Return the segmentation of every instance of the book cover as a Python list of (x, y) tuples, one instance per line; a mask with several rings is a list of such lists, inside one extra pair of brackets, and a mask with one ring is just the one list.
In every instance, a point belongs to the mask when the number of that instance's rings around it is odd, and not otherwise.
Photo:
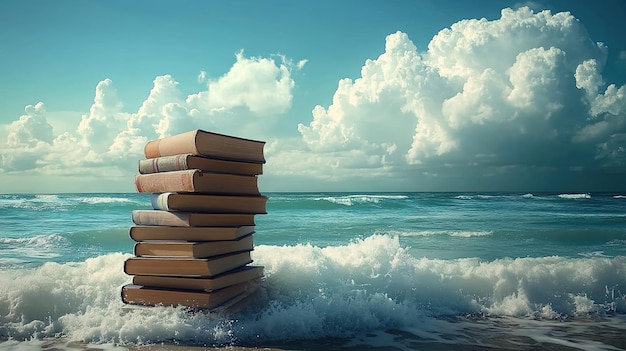
[(153, 158), (187, 153), (212, 157), (221, 159), (263, 163), (265, 162), (263, 151), (265, 142), (226, 135), (202, 130), (194, 130), (188, 132), (150, 141), (145, 145), (144, 152), (146, 158)]
[(263, 196), (216, 195), (209, 194), (187, 193), (179, 193), (168, 192), (164, 193), (153, 193), (151, 196), (151, 202), (153, 209), (158, 210), (193, 212), (222, 213), (240, 213), (263, 214), (267, 213), (266, 208), (267, 197)]
[(173, 211), (151, 210), (132, 210), (132, 218), (133, 222), (138, 225), (153, 226), (193, 227), (228, 227), (251, 226), (255, 226), (254, 214), (211, 213), (200, 213)]
[(136, 243), (134, 247), (134, 252), (135, 256), (144, 257), (177, 257), (200, 258), (205, 258), (243, 251), (251, 251), (253, 248), (253, 236), (251, 234), (236, 240), (232, 240), (201, 242), (173, 241), (144, 241)]
[(220, 289), (211, 291), (198, 291), (179, 289), (170, 289), (144, 286), (132, 284), (128, 284), (122, 287), (121, 291), (121, 295), (123, 303), (150, 306), (164, 305), (162, 306), (183, 306), (192, 308), (207, 309), (211, 309), (219, 307), (223, 304), (243, 294), (248, 295), (258, 288), (259, 281), (249, 281)]
[(243, 267), (220, 274), (210, 278), (181, 277), (169, 276), (155, 276), (135, 275), (133, 278), (133, 284), (153, 287), (185, 289), (190, 290), (204, 290), (209, 291), (222, 288), (244, 282), (256, 279), (263, 277), (264, 269), (262, 266), (254, 266), (248, 265)]
[(235, 161), (217, 159), (191, 154), (177, 154), (177, 155), (158, 157), (157, 158), (143, 159), (138, 161), (138, 170), (140, 174), (147, 174), (183, 170), (198, 169), (207, 172), (224, 173), (253, 176), (254, 175), (259, 175), (263, 173), (263, 164), (259, 163)]
[(251, 258), (250, 251), (243, 252), (200, 259), (192, 258), (168, 257), (132, 257), (127, 259), (124, 264), (124, 272), (129, 275), (149, 275), (172, 276), (203, 277), (212, 277), (217, 275), (246, 265), (252, 262)]
[(217, 194), (248, 195), (260, 195), (256, 176), (248, 176), (205, 172), (196, 169), (188, 170), (146, 174), (139, 174), (135, 176), (135, 183), (137, 191), (141, 193), (184, 192), (197, 192)]
[(253, 225), (248, 226), (218, 227), (182, 227), (160, 226), (135, 225), (130, 228), (129, 233), (130, 238), (135, 241), (158, 240), (172, 240), (195, 241), (206, 241), (235, 240), (253, 233), (255, 228)]

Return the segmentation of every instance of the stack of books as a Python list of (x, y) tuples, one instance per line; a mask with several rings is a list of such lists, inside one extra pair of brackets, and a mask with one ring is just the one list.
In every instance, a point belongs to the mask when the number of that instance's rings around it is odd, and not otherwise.
[(241, 302), (254, 291), (263, 275), (263, 267), (252, 265), (253, 235), (255, 226), (254, 215), (266, 213), (267, 197), (261, 195), (257, 185), (258, 176), (262, 174), (265, 160), (263, 152), (264, 142), (198, 130), (147, 142), (145, 148), (145, 159), (139, 160), (139, 174), (134, 177), (138, 193), (151, 193), (152, 210), (136, 210), (131, 213), (134, 224), (130, 229), (130, 237), (135, 241), (134, 256), (125, 261), (124, 272), (134, 277), (132, 283), (122, 287), (122, 300), (129, 304), (152, 306), (156, 305), (177, 306), (206, 309), (227, 308)]

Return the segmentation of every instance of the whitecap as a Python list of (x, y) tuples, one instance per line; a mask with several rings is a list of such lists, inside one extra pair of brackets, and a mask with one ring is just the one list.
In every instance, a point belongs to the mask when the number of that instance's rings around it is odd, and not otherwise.
[(493, 235), (493, 231), (475, 231), (453, 230), (422, 230), (420, 231), (401, 231), (389, 232), (390, 235), (397, 235), (405, 237), (429, 236), (444, 235), (455, 237), (465, 237), (463, 238), (480, 237), (489, 236)]
[(559, 194), (558, 197), (562, 199), (590, 199), (591, 197), (591, 195), (587, 193), (580, 193), (576, 194)]
[(374, 203), (378, 203), (384, 200), (401, 200), (409, 198), (405, 195), (375, 195), (357, 194), (355, 195), (337, 196), (332, 196), (317, 198), (314, 200), (322, 200), (327, 201), (331, 203), (343, 205), (348, 206), (352, 206), (357, 204)]
[(97, 204), (118, 203), (130, 203), (134, 202), (131, 199), (118, 197), (86, 197), (82, 198), (79, 198), (78, 201), (89, 204)]

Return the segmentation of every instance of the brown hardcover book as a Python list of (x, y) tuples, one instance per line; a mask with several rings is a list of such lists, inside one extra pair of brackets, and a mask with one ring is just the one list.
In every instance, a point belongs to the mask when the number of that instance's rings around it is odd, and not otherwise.
[(135, 241), (158, 240), (172, 240), (195, 241), (208, 241), (235, 240), (250, 234), (254, 232), (254, 226), (226, 227), (181, 227), (159, 226), (141, 226), (132, 226), (129, 231), (129, 236)]
[(225, 227), (248, 226), (255, 226), (254, 214), (207, 213), (179, 212), (173, 211), (151, 210), (132, 210), (132, 218), (133, 222), (138, 225), (155, 226), (193, 227)]
[(260, 283), (252, 286), (248, 289), (239, 295), (227, 301), (221, 305), (211, 310), (217, 313), (234, 313), (238, 312), (242, 310), (248, 305), (254, 301), (255, 296), (257, 296), (259, 291), (258, 287)]
[(265, 161), (263, 150), (265, 142), (247, 139), (201, 130), (194, 130), (188, 132), (159, 139), (150, 141), (145, 146), (144, 151), (146, 158), (152, 158), (182, 154), (189, 154), (202, 155), (222, 159), (264, 163)]
[(133, 277), (133, 284), (154, 287), (193, 290), (202, 290), (209, 291), (226, 287), (263, 277), (264, 269), (262, 266), (253, 266), (249, 265), (234, 270), (223, 273), (211, 278), (167, 277), (169, 276), (151, 276), (137, 275)]
[(252, 262), (251, 258), (250, 251), (224, 255), (201, 259), (172, 257), (132, 257), (127, 259), (124, 264), (124, 272), (129, 275), (149, 275), (172, 276), (201, 277), (211, 277), (246, 265)]
[(181, 306), (204, 309), (211, 309), (216, 308), (241, 295), (248, 295), (258, 288), (258, 281), (251, 281), (212, 291), (195, 291), (179, 289), (168, 289), (129, 284), (122, 287), (121, 294), (123, 303), (150, 306), (162, 305), (165, 306)]
[(232, 253), (244, 251), (251, 251), (253, 248), (253, 239), (251, 234), (237, 240), (201, 242), (173, 241), (145, 241), (136, 243), (134, 247), (134, 255), (144, 257), (177, 257), (200, 258), (205, 258)]
[(137, 191), (141, 193), (184, 192), (198, 192), (218, 194), (253, 195), (260, 195), (256, 176), (247, 176), (227, 174), (204, 172), (197, 170), (185, 170), (177, 171), (148, 174), (140, 174), (135, 176), (135, 183)]
[(180, 154), (176, 155), (139, 160), (138, 165), (138, 171), (142, 174), (147, 174), (183, 170), (197, 169), (208, 172), (223, 173), (243, 175), (259, 175), (263, 173), (263, 163), (258, 163), (246, 162), (223, 160), (211, 158), (190, 154)]
[(177, 193), (167, 192), (165, 193), (153, 193), (151, 196), (151, 202), (153, 209), (157, 210), (190, 212), (213, 213), (241, 213), (266, 214), (266, 203), (268, 198), (263, 196), (216, 195), (191, 193)]

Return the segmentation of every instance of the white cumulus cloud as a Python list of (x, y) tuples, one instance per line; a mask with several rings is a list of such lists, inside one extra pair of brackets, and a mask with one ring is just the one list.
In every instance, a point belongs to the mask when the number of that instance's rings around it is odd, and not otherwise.
[(311, 122), (298, 127), (306, 147), (334, 168), (345, 168), (344, 176), (350, 176), (348, 169), (374, 167), (391, 175), (456, 173), (486, 175), (532, 169), (586, 169), (616, 164), (626, 131), (625, 88), (605, 84), (601, 73), (606, 60), (608, 48), (592, 40), (583, 24), (567, 12), (553, 14), (549, 11), (534, 12), (525, 6), (517, 10), (504, 9), (497, 20), (476, 19), (462, 20), (434, 36), (425, 51), (419, 51), (405, 33), (399, 32), (387, 36), (384, 54), (365, 62), (359, 78), (341, 80), (329, 107), (314, 107)]
[[(6, 127), (7, 132), (6, 141), (0, 152), (0, 171), (16, 173), (21, 171), (32, 170), (52, 175), (73, 174), (108, 176), (133, 173), (136, 169), (136, 161), (142, 157), (144, 144), (149, 140), (198, 128), (260, 139), (268, 120), (287, 111), (291, 105), (294, 82), (291, 76), (292, 70), (301, 68), (305, 63), (292, 64), (286, 57), (270, 58), (246, 58), (241, 51), (236, 56), (236, 62), (225, 75), (207, 84), (207, 90), (186, 96), (180, 90), (177, 81), (170, 75), (157, 76), (154, 80), (152, 89), (136, 112), (124, 111), (122, 102), (117, 93), (112, 80), (104, 79), (96, 85), (94, 100), (88, 113), (84, 114), (75, 129), (54, 136), (54, 127), (47, 121), (44, 103), (26, 106), (26, 114)], [(205, 74), (201, 73), (198, 79), (205, 79)]]
[[(187, 102), (190, 107), (212, 114), (240, 106), (245, 106), (252, 112), (264, 115), (284, 113), (291, 105), (291, 92), (295, 83), (291, 77), (292, 64), (283, 57), (278, 65), (274, 58), (248, 58), (244, 56), (242, 51), (236, 54), (236, 62), (226, 74), (218, 79), (208, 83), (208, 90), (187, 97)], [(295, 67), (300, 68), (300, 64)]]

